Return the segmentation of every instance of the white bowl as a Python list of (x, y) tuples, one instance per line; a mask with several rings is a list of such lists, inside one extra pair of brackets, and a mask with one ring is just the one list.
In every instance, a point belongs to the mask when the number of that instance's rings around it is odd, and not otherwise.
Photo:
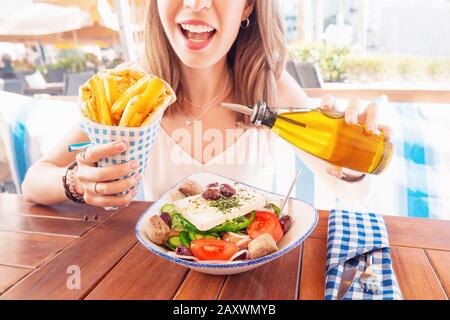
[[(152, 215), (160, 215), (160, 208), (165, 204), (173, 201), (171, 195), (185, 179), (190, 179), (196, 181), (202, 185), (206, 185), (212, 182), (227, 183), (235, 182), (234, 180), (221, 176), (209, 173), (199, 173), (187, 177), (181, 181), (164, 195), (142, 214), (137, 223), (135, 230), (136, 235), (139, 241), (148, 249), (159, 256), (170, 261), (184, 266), (196, 271), (209, 274), (223, 275), (240, 273), (245, 272), (258, 267), (283, 255), (297, 247), (300, 244), (311, 234), (318, 222), (318, 212), (310, 205), (302, 201), (292, 198), (289, 199), (286, 214), (289, 214), (293, 219), (293, 223), (291, 228), (278, 243), (279, 250), (272, 254), (257, 259), (241, 261), (221, 262), (200, 262), (184, 260), (167, 254), (169, 250), (150, 241), (143, 228)], [(250, 186), (251, 187), (265, 193), (270, 197), (282, 197), (282, 196)]]

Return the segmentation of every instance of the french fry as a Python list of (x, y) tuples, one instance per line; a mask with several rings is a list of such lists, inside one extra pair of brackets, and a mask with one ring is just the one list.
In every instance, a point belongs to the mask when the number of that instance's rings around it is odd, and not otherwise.
[(160, 106), (164, 105), (167, 99), (173, 95), (172, 91), (168, 88), (166, 83), (157, 77), (148, 75), (143, 72), (132, 69), (114, 69), (103, 71), (95, 75), (80, 87), (79, 94), (82, 114), (87, 118), (98, 123), (111, 126), (137, 127), (144, 126), (152, 119), (156, 109)]
[(96, 110), (95, 97), (92, 97), (92, 98), (86, 101), (85, 101), (87, 109), (89, 114), (88, 118), (91, 120), (95, 122), (99, 122), (98, 115), (96, 114), (98, 114)]
[(137, 112), (137, 110), (139, 107), (139, 95), (136, 95), (129, 100), (125, 108), (119, 123), (119, 126), (129, 127), (133, 126), (131, 122), (132, 121), (134, 116)]
[(116, 101), (118, 97), (117, 82), (111, 77), (107, 75), (103, 75), (103, 81), (105, 90), (105, 94), (108, 106), (108, 108), (111, 108), (112, 104)]
[(135, 80), (136, 81), (140, 79), (145, 76), (145, 73), (137, 70), (131, 69), (112, 69), (114, 70), (110, 70), (109, 73), (114, 76), (124, 77), (127, 78), (131, 78)]
[(98, 75), (94, 75), (90, 81), (96, 100), (95, 99), (97, 110), (97, 115), (98, 119), (101, 124), (109, 125), (113, 125), (110, 109), (108, 105), (106, 97), (105, 92), (104, 82), (100, 78)]
[(123, 115), (124, 111), (128, 105), (130, 100), (134, 97), (139, 95), (146, 87), (149, 76), (145, 76), (137, 81), (137, 82), (126, 90), (113, 105), (111, 109), (111, 112), (114, 119), (121, 122), (121, 119)]
[(158, 78), (154, 77), (150, 79), (146, 89), (142, 95), (142, 102), (144, 110), (140, 113), (145, 117), (155, 108), (158, 101), (165, 88), (164, 82)]
[(142, 114), (138, 113), (132, 115), (129, 126), (132, 127), (137, 127), (141, 126), (141, 124), (145, 119)]
[(148, 116), (154, 108), (155, 108), (160, 96), (164, 89), (165, 83), (158, 78), (153, 77), (149, 79), (146, 87), (142, 94), (138, 95), (136, 99), (133, 98), (133, 103), (127, 106), (123, 113), (121, 120), (119, 124), (135, 127), (141, 126), (141, 124)]
[(167, 98), (168, 100), (169, 95), (168, 95), (164, 92), (159, 98), (156, 104), (156, 106), (147, 116), (142, 122), (140, 126), (142, 126), (141, 127), (146, 125), (152, 120), (154, 112), (158, 107), (163, 105), (166, 100)]
[(86, 100), (90, 99), (93, 93), (92, 94), (92, 89), (88, 83), (87, 83), (80, 87), (80, 93), (81, 99), (82, 101), (86, 101)]

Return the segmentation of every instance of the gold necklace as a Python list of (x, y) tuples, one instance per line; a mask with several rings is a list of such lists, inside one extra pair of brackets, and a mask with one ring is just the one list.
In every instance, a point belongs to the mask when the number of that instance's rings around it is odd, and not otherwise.
[(183, 98), (183, 100), (193, 107), (196, 108), (206, 108), (201, 114), (194, 119), (192, 120), (188, 119), (188, 118), (185, 113), (182, 113), (185, 119), (186, 126), (190, 126), (196, 121), (197, 121), (203, 117), (211, 108), (218, 99), (224, 95), (227, 89), (229, 80), (229, 76), (227, 76), (227, 79), (225, 84), (224, 89), (222, 92), (207, 103), (202, 105), (195, 105), (191, 102), (185, 98)]

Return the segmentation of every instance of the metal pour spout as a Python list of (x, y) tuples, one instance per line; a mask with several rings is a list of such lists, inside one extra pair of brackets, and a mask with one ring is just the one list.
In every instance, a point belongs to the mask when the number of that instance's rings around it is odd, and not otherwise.
[(238, 104), (230, 103), (222, 103), (221, 106), (227, 109), (237, 112), (242, 113), (247, 115), (252, 116), (254, 111), (246, 106)]

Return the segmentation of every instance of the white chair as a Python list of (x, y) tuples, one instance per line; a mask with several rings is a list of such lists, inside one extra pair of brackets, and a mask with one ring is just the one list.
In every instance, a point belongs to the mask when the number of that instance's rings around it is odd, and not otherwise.
[(317, 65), (310, 63), (305, 63), (298, 61), (288, 60), (286, 65), (286, 69), (288, 72), (296, 81), (302, 88), (319, 88), (323, 87), (323, 79), (319, 69)]
[(16, 191), (20, 191), (20, 185), (15, 165), (10, 165), (14, 162), (12, 151), (12, 147), (11, 143), (12, 141), (10, 128), (3, 116), (0, 112), (0, 157), (0, 182), (2, 185), (2, 189), (5, 189), (5, 185), (11, 181), (13, 182)]
[(4, 146), (6, 157), (8, 161), (11, 173), (11, 178), (15, 185), (17, 192), (21, 193), (21, 184), (28, 168), (38, 159), (44, 154), (52, 149), (65, 134), (74, 127), (79, 119), (78, 106), (76, 102), (72, 102), (53, 100), (47, 100), (32, 98), (0, 91), (0, 100), (3, 104), (8, 105), (8, 108), (0, 108), (0, 133)]

